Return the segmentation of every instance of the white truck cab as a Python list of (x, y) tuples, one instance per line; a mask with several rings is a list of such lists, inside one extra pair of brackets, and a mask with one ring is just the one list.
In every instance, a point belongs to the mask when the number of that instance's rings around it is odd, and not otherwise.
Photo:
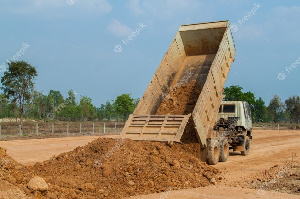
[(246, 130), (247, 136), (249, 136), (251, 140), (252, 138), (252, 121), (250, 108), (248, 103), (243, 101), (222, 101), (220, 106), (219, 108), (219, 112), (217, 116), (217, 120), (216, 126), (225, 128), (229, 130), (233, 130), (241, 132)]

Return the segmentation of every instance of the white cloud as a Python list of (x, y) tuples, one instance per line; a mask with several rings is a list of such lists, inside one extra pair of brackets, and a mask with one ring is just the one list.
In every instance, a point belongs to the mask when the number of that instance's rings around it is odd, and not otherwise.
[(275, 7), (270, 15), (269, 15), (261, 26), (265, 34), (269, 38), (275, 37), (280, 38), (284, 38), (284, 41), (287, 42), (292, 41), (299, 42), (300, 29), (299, 28), (300, 11), (300, 7), (293, 6), (291, 7), (286, 7), (280, 6), (282, 7)]
[(143, 7), (144, 7), (150, 11), (153, 15), (158, 16), (163, 16), (172, 17), (176, 16), (180, 14), (189, 13), (193, 12), (202, 8), (202, 6), (200, 2), (196, 0), (184, 0), (186, 1), (180, 0), (145, 0), (143, 3)]
[[(87, 0), (89, 1), (84, 0), (80, 0), (80, 1), (78, 0), (79, 5), (80, 4), (84, 7), (86, 7), (92, 10), (93, 9), (95, 9), (99, 11), (104, 14), (110, 13), (112, 9), (112, 6), (106, 1), (108, 0)], [(75, 1), (76, 3), (76, 0)]]
[(240, 39), (252, 40), (256, 40), (263, 37), (264, 35), (264, 31), (262, 26), (261, 25), (251, 24), (245, 24), (241, 26), (240, 25), (237, 32), (232, 34), (235, 34), (233, 35)]
[(132, 33), (132, 29), (129, 27), (125, 25), (121, 24), (121, 22), (116, 19), (113, 19), (109, 26), (108, 25), (108, 30), (114, 34), (121, 37), (125, 37)]
[(29, 0), (25, 3), (21, 3), (10, 8), (13, 12), (20, 14), (31, 14), (42, 13), (44, 14), (53, 12), (53, 9), (57, 9), (61, 8), (72, 7), (79, 9), (82, 11), (88, 10), (89, 11), (94, 11), (99, 12), (102, 14), (106, 14), (110, 13), (113, 8), (108, 2), (107, 0), (87, 0), (89, 1), (81, 0), (42, 0), (44, 1), (38, 0)]
[(130, 10), (134, 13), (139, 15), (144, 13), (145, 12), (141, 9), (139, 0), (130, 0), (129, 3), (128, 7), (129, 7)]
[(298, 42), (300, 33), (299, 25), (300, 11), (300, 7), (296, 7), (294, 6), (290, 7), (286, 7), (280, 6), (281, 7), (276, 7), (272, 9), (272, 10), (268, 15), (264, 15), (260, 10), (257, 11), (257, 15), (253, 16), (247, 21), (241, 24), (237, 22), (232, 24), (237, 25), (239, 31), (233, 32), (234, 36), (240, 39), (247, 40), (262, 40), (267, 42), (272, 41), (282, 42), (283, 40), (277, 38), (284, 38), (284, 42), (293, 41)]

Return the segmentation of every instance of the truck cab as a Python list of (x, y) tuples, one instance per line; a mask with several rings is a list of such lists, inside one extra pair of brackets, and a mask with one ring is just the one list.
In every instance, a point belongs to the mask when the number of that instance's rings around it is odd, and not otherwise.
[(250, 108), (248, 103), (243, 101), (222, 101), (219, 110), (217, 117), (215, 128), (215, 129), (219, 129), (222, 128), (231, 131), (242, 132), (246, 132), (246, 135), (250, 137), (251, 140), (252, 138), (252, 121)]

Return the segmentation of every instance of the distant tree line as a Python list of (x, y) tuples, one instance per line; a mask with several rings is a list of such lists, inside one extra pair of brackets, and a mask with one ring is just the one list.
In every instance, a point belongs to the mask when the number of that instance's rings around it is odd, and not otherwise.
[(228, 101), (235, 100), (247, 101), (251, 107), (252, 117), (254, 122), (281, 122), (300, 123), (300, 96), (292, 96), (287, 99), (283, 102), (277, 95), (274, 95), (270, 102), (268, 106), (267, 106), (260, 96), (257, 100), (255, 96), (252, 92), (243, 92), (242, 87), (235, 85), (236, 86), (231, 86), (224, 89), (225, 96), (224, 100)]
[[(81, 96), (79, 102), (76, 102), (76, 96), (73, 90), (68, 91), (68, 97), (64, 98), (60, 91), (52, 90), (46, 95), (33, 89), (37, 73), (36, 68), (23, 61), (13, 61), (8, 63), (8, 67), (1, 79), (3, 93), (0, 93), (0, 118), (20, 118), (21, 124), (24, 118), (48, 121), (50, 120), (71, 121), (118, 120), (125, 121), (134, 110), (140, 99), (133, 99), (130, 94), (122, 94), (114, 100), (110, 100), (98, 107), (93, 105), (91, 98), (85, 96)], [(243, 88), (239, 86), (231, 86), (224, 89), (225, 96), (224, 100), (239, 100), (246, 101), (250, 104), (253, 120), (255, 122), (284, 122), (299, 123), (300, 115), (300, 100), (299, 96), (294, 96), (290, 97), (283, 102), (277, 95), (274, 95), (267, 107), (261, 97), (257, 99), (252, 92), (242, 92)]]
[(35, 77), (37, 77), (37, 73), (36, 68), (23, 61), (8, 62), (8, 67), (1, 79), (2, 86), (1, 88), (3, 92), (0, 95), (0, 118), (20, 118), (22, 127), (23, 118), (41, 120), (47, 121), (51, 120), (70, 121), (83, 121), (106, 120), (121, 120), (125, 121), (127, 119), (128, 115), (132, 113), (140, 99), (133, 99), (130, 94), (122, 94), (114, 100), (108, 101), (97, 108), (97, 107), (92, 104), (91, 98), (84, 96), (80, 96), (79, 102), (76, 102), (76, 96), (73, 90), (68, 91), (68, 97), (64, 98), (60, 91), (52, 90), (49, 91), (48, 95), (44, 95), (43, 93), (34, 90)]
[[(101, 104), (101, 106), (97, 107), (92, 104), (92, 100), (86, 96), (80, 96), (80, 101), (76, 103), (74, 91), (70, 90), (68, 93), (69, 97), (64, 98), (60, 91), (50, 90), (49, 94), (45, 95), (38, 91), (34, 91), (31, 98), (28, 102), (23, 105), (23, 117), (27, 119), (31, 119), (49, 121), (53, 120), (66, 121), (93, 121), (97, 120), (104, 121), (104, 120), (109, 121), (113, 120), (118, 121), (125, 121), (129, 115), (133, 112), (137, 103), (138, 103), (138, 99), (134, 99), (128, 94), (123, 94), (119, 96), (114, 100), (107, 101), (106, 104)], [(20, 118), (20, 110), (19, 105), (14, 102), (7, 99), (4, 94), (0, 94), (0, 118)]]

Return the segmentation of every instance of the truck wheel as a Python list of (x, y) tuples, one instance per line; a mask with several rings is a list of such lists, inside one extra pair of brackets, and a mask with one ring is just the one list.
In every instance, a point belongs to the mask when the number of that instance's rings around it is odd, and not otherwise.
[(241, 151), (241, 154), (245, 156), (247, 156), (249, 154), (250, 148), (250, 137), (248, 136), (246, 136), (243, 147), (244, 149), (245, 150)]
[(219, 161), (219, 157), (220, 153), (219, 145), (218, 145), (214, 147), (209, 146), (208, 148), (208, 152), (207, 159), (208, 164), (212, 165), (216, 165)]
[(229, 156), (229, 144), (227, 140), (228, 139), (224, 139), (220, 144), (220, 150), (219, 161), (222, 162), (226, 162)]

